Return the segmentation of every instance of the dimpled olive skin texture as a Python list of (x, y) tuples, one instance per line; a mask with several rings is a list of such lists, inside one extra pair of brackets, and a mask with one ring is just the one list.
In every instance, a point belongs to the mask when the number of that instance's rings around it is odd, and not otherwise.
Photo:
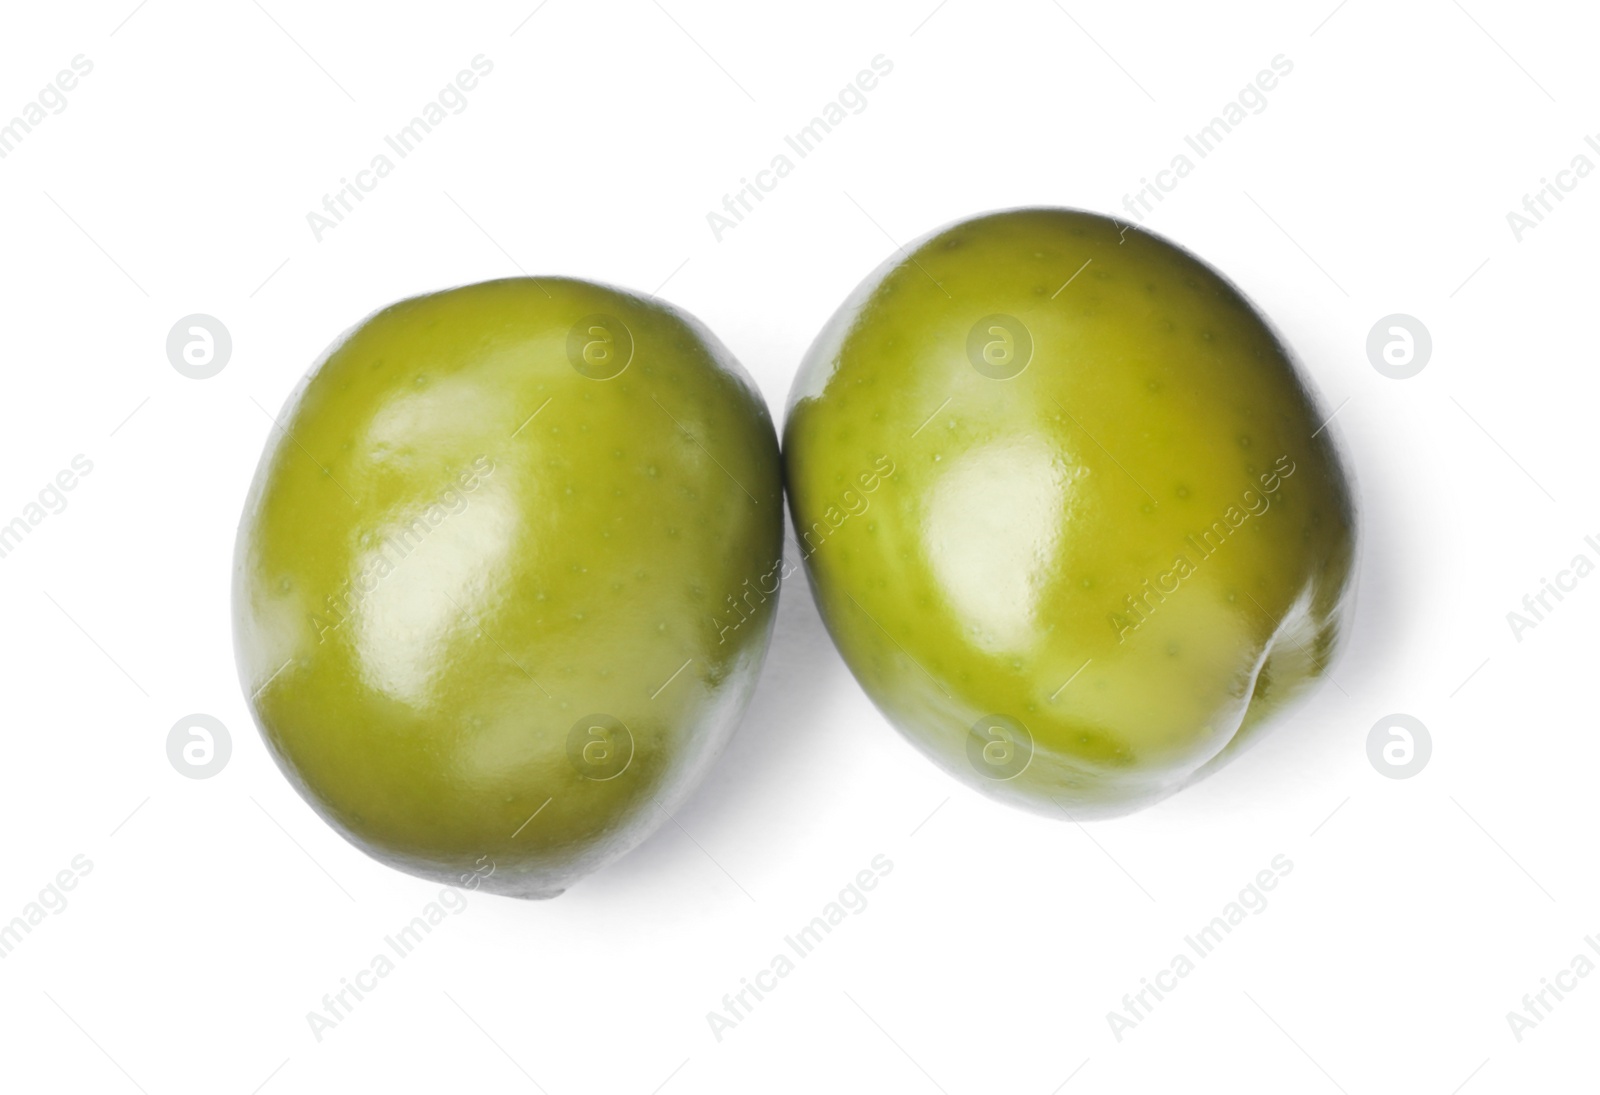
[(1097, 215), (1060, 209), (1017, 209), (958, 222), (915, 242), (863, 282), (818, 335), (794, 384), (783, 439), (790, 505), (820, 612), (845, 660), (872, 700), (910, 741), (950, 773), (994, 797), (1061, 818), (1124, 814), (1163, 798), (1221, 765), (1272, 714), (1324, 673), (1347, 611), (1355, 545), (1352, 493), (1320, 412), (1286, 347), (1240, 292), (1200, 260), (1169, 242)]
[[(730, 737), (751, 696), (771, 634), (778, 583), (761, 581), (782, 553), (781, 469), (773, 423), (751, 379), (718, 340), (691, 317), (652, 298), (577, 280), (520, 278), (478, 284), (403, 301), (377, 313), (339, 340), (297, 390), (272, 433), (247, 501), (237, 541), (233, 604), (241, 684), (272, 755), (302, 794), (337, 831), (376, 859), (424, 878), (520, 897), (550, 897), (637, 845), (682, 804)], [(742, 594), (742, 623), (729, 627), (728, 597)]]

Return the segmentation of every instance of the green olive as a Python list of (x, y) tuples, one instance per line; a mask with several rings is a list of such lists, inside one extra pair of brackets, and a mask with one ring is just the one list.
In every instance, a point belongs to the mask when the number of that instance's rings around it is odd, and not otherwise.
[(848, 666), (890, 722), (941, 767), (992, 796), (1057, 816), (1103, 816), (1141, 808), (1217, 768), (1271, 715), (1325, 672), (1348, 609), (1355, 527), (1351, 490), (1320, 411), (1289, 350), (1239, 290), (1199, 259), (1165, 240), (1098, 215), (1059, 209), (1025, 209), (975, 217), (932, 233), (889, 260), (858, 287), (817, 337), (795, 382), (783, 442), (791, 509), (819, 609)]
[(243, 687), (270, 751), (297, 789), (336, 830), (375, 858), (421, 877), (522, 897), (548, 897), (635, 847), (685, 801), (731, 735), (752, 694), (773, 625), (782, 547), (781, 471), (773, 423), (755, 385), (724, 346), (693, 318), (651, 297), (567, 278), (520, 278), (478, 284), (402, 301), (373, 315), (338, 341), (302, 383), (273, 430), (244, 510), (237, 542), (234, 585), (235, 638)]

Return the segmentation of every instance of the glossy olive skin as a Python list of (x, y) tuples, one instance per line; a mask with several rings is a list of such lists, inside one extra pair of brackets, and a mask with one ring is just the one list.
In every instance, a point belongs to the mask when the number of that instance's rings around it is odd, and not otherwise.
[(1319, 409), (1287, 348), (1239, 291), (1194, 256), (1164, 240), (1098, 215), (1059, 209), (1022, 209), (977, 217), (936, 231), (889, 260), (857, 289), (818, 335), (794, 384), (783, 440), (790, 505), (819, 608), (844, 658), (870, 697), (904, 735), (947, 771), (992, 796), (1059, 817), (1113, 816), (1151, 804), (1219, 766), (1268, 717), (1324, 672), (1348, 610), (1356, 527), (1350, 486)]
[(266, 742), (289, 779), (335, 829), (375, 858), (422, 877), (522, 897), (550, 897), (639, 843), (681, 805), (731, 735), (753, 691), (773, 624), (782, 544), (781, 472), (773, 422), (751, 379), (715, 337), (691, 317), (652, 298), (577, 280), (519, 278), (472, 285), (400, 302), (373, 315), (334, 344), (279, 415), (247, 501), (237, 540), (233, 605), (240, 678)]

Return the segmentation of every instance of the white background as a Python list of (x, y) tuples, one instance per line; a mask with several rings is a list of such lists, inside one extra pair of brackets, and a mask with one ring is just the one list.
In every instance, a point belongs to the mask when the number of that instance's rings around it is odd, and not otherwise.
[[(1505, 1017), (1600, 935), (1593, 682), (1600, 576), (1586, 580), (1519, 643), (1505, 617), (1600, 533), (1593, 497), (1597, 174), (1518, 242), (1505, 215), (1600, 135), (1592, 11), (1503, 0), (1190, 4), (828, 0), (780, 7), (705, 0), (383, 5), (129, 0), (10, 8), (0, 40), (0, 121), (83, 53), (94, 70), (1, 164), (0, 524), (81, 453), (94, 470), (0, 567), (5, 663), (0, 921), (17, 914), (78, 854), (94, 864), (69, 899), (0, 963), (0, 1084), (19, 1090), (190, 1092), (425, 1090), (459, 1084), (504, 1091), (1455, 1092), (1593, 1089), (1600, 975), (1586, 980), (1519, 1043)], [(1358, 611), (1334, 679), (1234, 766), (1144, 814), (1082, 827), (1003, 808), (939, 774), (878, 717), (828, 642), (800, 577), (787, 589), (761, 690), (733, 744), (674, 826), (552, 903), (474, 896), (319, 1044), (305, 1019), (439, 891), (370, 861), (319, 821), (270, 763), (236, 685), (227, 607), (232, 543), (244, 493), (277, 407), (327, 342), (374, 308), (417, 292), (524, 271), (590, 277), (660, 294), (704, 319), (756, 375), (777, 416), (808, 340), (855, 283), (901, 242), (957, 217), (1021, 203), (1072, 205), (1111, 213), (1279, 53), (1295, 70), (1146, 222), (1225, 270), (1272, 317), (1302, 356), (1354, 465), (1364, 521)], [(337, 228), (316, 241), (305, 217), (479, 53), (494, 73)], [(1279, 853), (1295, 868), (1246, 923), (1119, 1043), (1105, 1019)], [(719, 1042), (705, 1019), (879, 853), (895, 864), (870, 900)], [(894, 72), (721, 243), (705, 218), (880, 53)], [(167, 330), (189, 313), (214, 314), (232, 331), (233, 358), (214, 380), (185, 380), (166, 360)], [(232, 761), (213, 779), (185, 779), (166, 758), (168, 728), (192, 711), (213, 714), (232, 731)], [(1428, 325), (1434, 357), (1414, 380), (1387, 380), (1366, 358), (1368, 329), (1397, 311)], [(1426, 723), (1434, 755), (1419, 776), (1390, 780), (1368, 763), (1368, 731), (1394, 711)]]

